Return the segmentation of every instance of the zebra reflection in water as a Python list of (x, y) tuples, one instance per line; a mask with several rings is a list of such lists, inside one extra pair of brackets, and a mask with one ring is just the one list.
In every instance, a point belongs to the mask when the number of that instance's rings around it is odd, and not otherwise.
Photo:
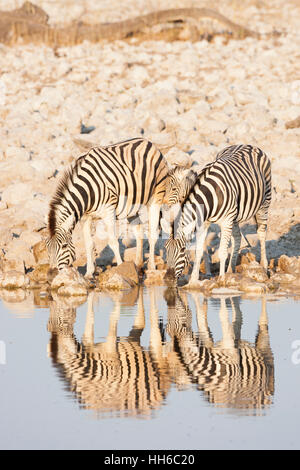
[[(255, 414), (261, 409), (271, 404), (274, 391), (274, 362), (269, 340), (266, 302), (263, 297), (261, 312), (258, 324), (258, 330), (254, 345), (241, 339), (242, 314), (240, 309), (238, 297), (227, 298), (221, 297), (219, 315), (222, 331), (222, 340), (215, 343), (208, 325), (207, 316), (207, 300), (200, 301), (199, 294), (192, 294), (196, 309), (198, 333), (194, 333), (192, 329), (192, 314), (185, 294), (180, 294), (177, 288), (168, 288), (164, 294), (168, 305), (168, 318), (167, 331), (171, 339), (171, 346), (168, 356), (169, 370), (172, 378), (179, 387), (186, 387), (192, 384), (196, 384), (198, 389), (202, 391), (209, 402), (222, 407), (232, 409), (245, 409), (250, 413)], [(232, 322), (229, 321), (228, 303), (232, 310)]]
[[(64, 300), (58, 296), (51, 302), (48, 329), (51, 333), (49, 345), (50, 357), (67, 389), (74, 393), (83, 408), (94, 410), (100, 418), (106, 411), (114, 415), (147, 417), (155, 410), (159, 409), (165, 401), (172, 382), (181, 389), (194, 385), (201, 391), (210, 403), (233, 410), (239, 409), (246, 410), (250, 414), (256, 414), (263, 408), (271, 404), (274, 391), (274, 362), (269, 340), (266, 301), (262, 298), (262, 306), (255, 343), (242, 340), (241, 336), (242, 316), (238, 297), (214, 299), (213, 302), (220, 302), (219, 317), (222, 330), (222, 340), (215, 342), (209, 327), (207, 317), (207, 301), (198, 293), (186, 294), (176, 288), (168, 288), (164, 295), (168, 309), (168, 318), (163, 332), (157, 307), (156, 290), (153, 286), (149, 289), (150, 305), (150, 329), (149, 348), (144, 348), (139, 342), (145, 327), (145, 314), (143, 294), (143, 288), (137, 288), (137, 310), (132, 328), (128, 336), (120, 338), (116, 334), (123, 300), (118, 293), (113, 295), (114, 307), (110, 315), (108, 332), (105, 342), (94, 344), (94, 303), (98, 294), (94, 292), (89, 294), (84, 333), (80, 343), (73, 332), (76, 318), (76, 308), (70, 305), (70, 299)], [(192, 296), (195, 306), (197, 325), (197, 332), (193, 330), (193, 314), (187, 300), (188, 296)], [(232, 309), (232, 321), (229, 321), (229, 309)]]
[(154, 290), (150, 290), (150, 340), (149, 351), (142, 347), (140, 343), (140, 338), (145, 326), (145, 316), (142, 289), (138, 292), (137, 311), (133, 327), (128, 337), (121, 339), (117, 337), (117, 329), (121, 308), (120, 296), (116, 294), (113, 310), (110, 315), (109, 331), (105, 342), (94, 344), (94, 309), (95, 293), (90, 293), (88, 299), (88, 307), (84, 332), (81, 343), (77, 340), (74, 334), (74, 325), (76, 317), (76, 309), (65, 305), (58, 297), (52, 303), (50, 307), (50, 318), (48, 324), (48, 329), (51, 333), (49, 350), (53, 363), (67, 386), (76, 396), (83, 408), (95, 410), (97, 414), (105, 412), (110, 412), (119, 416), (146, 416), (161, 406), (169, 388), (169, 380), (162, 354), (162, 339)]

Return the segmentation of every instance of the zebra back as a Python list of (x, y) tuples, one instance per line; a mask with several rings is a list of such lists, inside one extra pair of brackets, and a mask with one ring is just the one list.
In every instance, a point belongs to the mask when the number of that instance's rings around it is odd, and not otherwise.
[(230, 217), (235, 223), (247, 220), (257, 213), (260, 208), (269, 207), (271, 199), (271, 164), (267, 156), (261, 149), (248, 145), (234, 145), (226, 148), (217, 154), (216, 159), (205, 166), (199, 175), (183, 206), (183, 223), (185, 227), (193, 219), (198, 218), (201, 225), (205, 219), (212, 223), (221, 221)]
[(109, 205), (115, 207), (116, 218), (126, 218), (135, 215), (141, 207), (151, 202), (161, 204), (165, 193), (165, 182), (168, 172), (168, 168), (164, 157), (154, 144), (144, 138), (136, 138), (105, 147), (94, 147), (74, 161), (72, 165), (66, 170), (58, 185), (50, 204), (48, 223), (50, 237), (54, 236), (58, 228), (62, 226), (65, 231), (71, 231), (84, 214), (93, 214), (101, 211), (101, 209)]

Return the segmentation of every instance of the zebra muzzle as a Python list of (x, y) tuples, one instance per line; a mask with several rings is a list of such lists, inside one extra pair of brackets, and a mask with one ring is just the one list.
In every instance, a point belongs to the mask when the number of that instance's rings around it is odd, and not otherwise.
[(49, 283), (51, 283), (58, 273), (59, 272), (57, 268), (56, 267), (54, 268), (50, 267), (48, 270), (47, 275), (47, 279)]
[(173, 268), (168, 268), (164, 277), (164, 279), (168, 285), (172, 285), (176, 284), (176, 280), (175, 269)]

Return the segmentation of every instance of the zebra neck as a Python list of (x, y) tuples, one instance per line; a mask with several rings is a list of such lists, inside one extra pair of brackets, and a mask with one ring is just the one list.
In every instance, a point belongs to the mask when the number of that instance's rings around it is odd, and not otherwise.
[(174, 230), (174, 234), (173, 236), (176, 240), (178, 244), (179, 248), (181, 248), (185, 247), (187, 243), (188, 243), (191, 236), (188, 235), (187, 237), (186, 232), (182, 226), (179, 226), (175, 232)]
[(212, 195), (210, 191), (206, 187), (199, 185), (191, 192), (187, 200), (183, 206), (182, 210), (183, 214), (184, 223), (190, 223), (195, 217), (199, 226), (203, 224), (209, 218), (212, 207)]
[(199, 230), (203, 224), (208, 218), (208, 212), (203, 200), (198, 193), (196, 199), (193, 193), (188, 199), (182, 206), (182, 212), (178, 224), (177, 233), (176, 237), (182, 241), (182, 244), (189, 242), (195, 232)]
[(58, 232), (62, 231), (67, 233), (71, 233), (73, 230), (77, 222), (74, 215), (75, 214), (65, 213), (65, 209), (62, 207), (58, 206), (56, 207), (55, 216), (55, 231)]

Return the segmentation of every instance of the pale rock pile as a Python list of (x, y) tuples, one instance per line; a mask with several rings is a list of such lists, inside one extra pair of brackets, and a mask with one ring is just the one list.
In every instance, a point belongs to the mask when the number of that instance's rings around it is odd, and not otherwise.
[(135, 265), (132, 261), (126, 261), (119, 265), (111, 268), (100, 274), (98, 280), (98, 284), (102, 289), (107, 290), (126, 290), (138, 285), (139, 283), (139, 277), (138, 272)]
[(80, 274), (75, 268), (70, 267), (66, 267), (57, 274), (52, 281), (51, 286), (51, 290), (56, 290), (58, 295), (67, 296), (86, 296), (88, 289), (88, 285), (84, 278)]
[[(225, 0), (220, 11), (232, 19), (263, 33), (262, 39), (226, 40), (221, 35), (210, 42), (204, 39), (194, 42), (188, 40), (171, 42), (130, 40), (81, 45), (54, 50), (41, 45), (0, 46), (0, 255), (1, 287), (10, 286), (12, 282), (21, 287), (28, 286), (29, 272), (31, 286), (47, 280), (47, 257), (37, 260), (33, 252), (45, 239), (49, 202), (64, 168), (81, 153), (73, 139), (79, 136), (103, 145), (142, 135), (156, 143), (171, 164), (189, 165), (194, 161), (201, 167), (214, 158), (219, 150), (230, 144), (250, 143), (260, 147), (271, 157), (273, 172), (273, 201), (271, 205), (267, 249), (269, 259), (277, 259), (282, 255), (299, 256), (300, 198), (300, 128), (286, 129), (285, 123), (300, 115), (299, 52), (300, 48), (299, 9), (295, 3), (278, 0), (267, 2), (233, 2)], [(190, 2), (166, 0), (158, 5), (144, 1), (106, 2), (100, 8), (97, 2), (85, 1), (85, 9), (74, 3), (41, 1), (34, 2), (49, 12), (51, 22), (59, 22), (61, 18), (76, 19), (80, 14), (82, 21), (114, 21), (160, 8), (190, 6)], [(79, 223), (73, 233), (80, 266), (86, 264), (81, 228)], [(248, 223), (245, 228), (253, 253), (257, 254), (257, 237)], [(15, 2), (0, 1), (0, 9), (15, 8)], [(82, 125), (95, 129), (88, 135), (81, 136)], [(274, 30), (284, 33), (278, 36), (266, 35)], [(105, 247), (106, 240), (97, 243), (100, 251)], [(219, 2), (211, 2), (210, 8), (216, 7)]]
[(251, 252), (246, 255), (241, 257), (241, 264), (238, 265), (235, 273), (227, 273), (223, 276), (210, 279), (204, 279), (193, 282), (190, 281), (183, 286), (184, 289), (203, 291), (207, 295), (250, 295), (258, 296), (264, 294), (276, 294), (281, 296), (298, 294), (300, 287), (300, 257), (287, 257), (285, 254), (280, 257), (276, 267), (275, 263), (271, 263), (268, 275), (264, 268), (260, 266), (255, 259), (255, 257)]

